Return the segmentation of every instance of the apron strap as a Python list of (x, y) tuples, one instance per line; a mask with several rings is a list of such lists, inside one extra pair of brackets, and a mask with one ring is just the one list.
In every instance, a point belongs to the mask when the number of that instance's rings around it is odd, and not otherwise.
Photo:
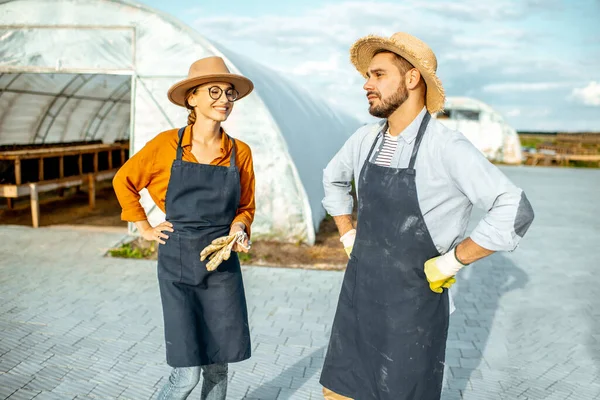
[[(186, 127), (179, 128), (178, 135), (179, 138), (178, 143), (176, 157), (177, 160), (181, 161), (182, 159), (183, 150), (182, 146), (182, 142), (184, 131)], [(230, 158), (230, 169), (235, 169), (236, 167), (236, 149), (235, 140), (227, 134), (228, 138), (232, 141), (232, 150)]]
[(230, 169), (234, 169), (235, 170), (237, 168), (236, 163), (236, 146), (235, 141), (231, 136), (227, 135), (230, 140), (231, 140), (232, 144), (232, 150), (230, 158)]
[(430, 112), (426, 112), (421, 123), (414, 145), (410, 161), (408, 168), (413, 170), (416, 160), (416, 159), (420, 145), (426, 129), (431, 118)]
[[(388, 128), (388, 125), (387, 120), (383, 127), (378, 133), (375, 138), (367, 156), (366, 161), (366, 162), (370, 162), (370, 159), (377, 142), (380, 136), (382, 136), (384, 132), (386, 132)], [(383, 145), (383, 140), (382, 143)]]
[(185, 127), (183, 127), (179, 129), (178, 134), (179, 139), (178, 142), (176, 157), (176, 160), (181, 161), (183, 152), (182, 143), (183, 134), (185, 129)]

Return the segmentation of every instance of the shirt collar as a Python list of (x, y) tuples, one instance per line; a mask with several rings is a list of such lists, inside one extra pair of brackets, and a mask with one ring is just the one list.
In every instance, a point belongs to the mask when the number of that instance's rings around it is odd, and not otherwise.
[[(415, 139), (417, 135), (422, 121), (427, 110), (425, 106), (421, 111), (407, 127), (400, 133), (399, 137), (407, 143), (412, 143)], [(389, 133), (389, 126), (386, 132)]]
[[(221, 128), (221, 132), (222, 132), (220, 149), (222, 154), (227, 154), (231, 149), (232, 144), (231, 141), (223, 128)], [(188, 125), (184, 130), (182, 141), (182, 148), (190, 148), (192, 144), (192, 132), (191, 134), (192, 125)]]

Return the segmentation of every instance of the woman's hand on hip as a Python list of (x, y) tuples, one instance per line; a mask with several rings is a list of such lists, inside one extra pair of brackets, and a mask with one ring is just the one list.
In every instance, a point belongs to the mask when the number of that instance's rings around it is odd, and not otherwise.
[(250, 249), (250, 244), (249, 238), (246, 233), (246, 228), (244, 224), (240, 222), (235, 222), (237, 223), (232, 224), (229, 235), (233, 235), (239, 232), (243, 232), (243, 238), (242, 243), (236, 242), (232, 248), (232, 251), (248, 253)]
[(146, 240), (151, 241), (156, 241), (161, 244), (165, 244), (165, 241), (170, 237), (166, 234), (162, 232), (166, 231), (169, 232), (173, 232), (173, 226), (169, 221), (165, 221), (154, 227), (150, 227), (146, 229), (141, 232), (141, 236)]

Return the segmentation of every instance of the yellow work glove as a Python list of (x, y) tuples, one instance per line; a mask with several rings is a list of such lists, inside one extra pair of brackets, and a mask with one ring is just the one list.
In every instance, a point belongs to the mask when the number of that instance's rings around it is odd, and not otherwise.
[(427, 260), (424, 265), (424, 271), (431, 290), (436, 293), (442, 293), (444, 288), (450, 288), (457, 280), (453, 277), (466, 264), (462, 264), (456, 257), (455, 248), (444, 255)]
[(350, 247), (345, 247), (344, 249), (348, 257), (349, 259), (353, 248), (353, 246), (348, 246)]
[(229, 236), (223, 236), (213, 240), (210, 244), (203, 249), (200, 254), (200, 260), (203, 261), (210, 255), (220, 250), (230, 242), (233, 238)]
[(234, 238), (219, 250), (215, 252), (210, 256), (209, 261), (206, 265), (207, 271), (213, 271), (224, 261), (230, 258), (232, 248), (236, 242), (237, 238), (235, 237), (238, 235), (230, 235)]
[(341, 241), (344, 246), (344, 249), (349, 259), (353, 249), (353, 245), (355, 240), (356, 233), (356, 229), (352, 229), (344, 234), (340, 239), (340, 243)]
[(246, 232), (240, 231), (234, 234), (220, 237), (214, 240), (200, 252), (200, 260), (203, 261), (209, 257), (209, 261), (206, 266), (208, 271), (214, 271), (224, 260), (228, 260), (230, 257), (231, 251), (236, 242), (242, 243)]

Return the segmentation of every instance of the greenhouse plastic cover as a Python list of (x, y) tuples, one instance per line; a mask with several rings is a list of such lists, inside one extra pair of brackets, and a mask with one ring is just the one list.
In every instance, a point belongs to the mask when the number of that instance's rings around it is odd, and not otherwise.
[[(322, 169), (359, 125), (355, 119), (333, 108), (272, 70), (206, 39), (198, 32), (170, 16), (133, 2), (120, 0), (12, 0), (0, 2), (0, 144), (45, 143), (96, 139), (107, 143), (130, 137), (133, 153), (160, 132), (185, 125), (187, 111), (169, 102), (165, 93), (173, 83), (186, 77), (190, 63), (200, 58), (215, 55), (223, 57), (233, 73), (241, 73), (254, 81), (256, 91), (238, 103), (224, 127), (230, 135), (247, 143), (252, 148), (256, 178), (256, 214), (253, 230), (256, 236), (285, 241), (314, 243), (316, 229), (326, 213), (322, 207)], [(153, 224), (165, 217), (143, 190), (142, 202)]]

